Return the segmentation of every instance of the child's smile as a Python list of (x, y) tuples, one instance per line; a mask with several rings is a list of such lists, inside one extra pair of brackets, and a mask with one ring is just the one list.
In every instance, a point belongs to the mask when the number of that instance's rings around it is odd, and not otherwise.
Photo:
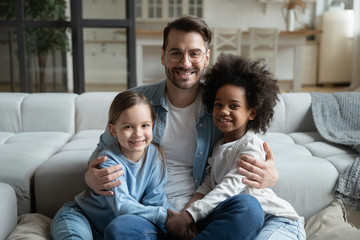
[(112, 133), (119, 141), (122, 153), (131, 161), (137, 162), (144, 152), (145, 148), (151, 143), (152, 139), (152, 130), (153, 124), (150, 110), (148, 106), (144, 104), (138, 104), (122, 112), (116, 124), (114, 125), (110, 124), (110, 129)]
[(243, 136), (246, 132), (246, 126), (249, 120), (253, 120), (256, 114), (254, 109), (248, 107), (244, 88), (236, 86), (237, 85), (228, 84), (219, 88), (216, 94), (213, 110), (213, 119), (216, 125), (220, 131), (224, 133), (224, 141), (229, 142), (233, 141)]

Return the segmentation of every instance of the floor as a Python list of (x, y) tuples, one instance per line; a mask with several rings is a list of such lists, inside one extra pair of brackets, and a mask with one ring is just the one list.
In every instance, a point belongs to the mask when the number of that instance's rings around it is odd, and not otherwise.
[(302, 86), (302, 92), (329, 92), (327, 93), (334, 92), (339, 92), (350, 91), (347, 89), (348, 85), (344, 86), (345, 85), (336, 86), (332, 85), (328, 85), (326, 86)]
[[(329, 92), (327, 93), (334, 92), (341, 92), (348, 91), (347, 88), (348, 85), (330, 85), (318, 86), (314, 85), (312, 86), (308, 85), (306, 86), (302, 86), (302, 92)], [(122, 85), (109, 85), (91, 84), (87, 84), (86, 86), (86, 90), (87, 92), (98, 91), (120, 91), (125, 90), (126, 86)], [(292, 92), (285, 86), (283, 89), (280, 84), (281, 93), (282, 92)]]
[[(339, 92), (348, 91), (347, 88), (348, 85), (337, 85), (329, 84), (331, 85), (317, 86), (316, 85), (310, 86), (302, 86), (302, 92)], [(126, 90), (126, 85), (122, 84), (117, 84), (119, 85), (113, 84), (86, 84), (85, 88), (85, 92), (104, 91), (114, 91), (119, 92), (125, 90)], [(7, 84), (1, 84), (0, 82), (0, 92), (10, 92), (11, 90), (10, 86)], [(292, 92), (288, 89), (290, 88), (285, 84), (284, 85), (280, 84), (281, 93), (282, 92)], [(52, 92), (52, 86), (47, 87), (47, 88), (49, 92)], [(15, 87), (15, 89), (20, 89), (17, 87)]]

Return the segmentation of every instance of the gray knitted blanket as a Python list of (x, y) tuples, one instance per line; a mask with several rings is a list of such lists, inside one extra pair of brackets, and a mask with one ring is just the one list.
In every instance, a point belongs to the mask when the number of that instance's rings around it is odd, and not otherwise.
[[(360, 153), (360, 92), (339, 92), (337, 93), (311, 93), (312, 97), (312, 111), (315, 124), (321, 136), (325, 139), (331, 142), (348, 146)], [(345, 203), (360, 210), (360, 157), (357, 157), (353, 164), (348, 167), (345, 171), (340, 174), (335, 191), (336, 196), (342, 200)]]

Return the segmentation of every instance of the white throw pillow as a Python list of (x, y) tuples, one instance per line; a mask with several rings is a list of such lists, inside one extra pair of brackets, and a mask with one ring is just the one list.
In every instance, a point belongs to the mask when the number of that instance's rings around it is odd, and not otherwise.
[(50, 234), (50, 228), (52, 220), (52, 219), (48, 217), (38, 213), (33, 213), (31, 214), (26, 214), (19, 216), (18, 221), (18, 223), (14, 230), (10, 235), (7, 240), (21, 240), (25, 239), (38, 240), (49, 240), (51, 239)]
[[(360, 239), (360, 230), (356, 228), (350, 223), (348, 222), (346, 214), (346, 208), (341, 200), (337, 199), (338, 200), (333, 201), (329, 206), (311, 217), (307, 222), (305, 226), (306, 234), (308, 240), (349, 240)], [(359, 215), (360, 218), (360, 212)]]

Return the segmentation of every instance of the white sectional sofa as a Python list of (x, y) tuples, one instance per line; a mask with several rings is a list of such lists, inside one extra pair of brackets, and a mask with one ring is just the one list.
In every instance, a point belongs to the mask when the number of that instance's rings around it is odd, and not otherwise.
[[(72, 200), (73, 196), (85, 189), (84, 174), (88, 160), (106, 126), (107, 114), (110, 103), (117, 93), (113, 92), (90, 92), (79, 95), (68, 93), (0, 93), (0, 162), (2, 166), (0, 172), (0, 198), (1, 204), (0, 213), (0, 240), (9, 234), (15, 226), (16, 210), (18, 215), (33, 213), (39, 213), (51, 218), (65, 201)], [(280, 101), (276, 106), (274, 120), (267, 134), (261, 137), (272, 147), (280, 175), (279, 181), (273, 189), (281, 197), (287, 200), (294, 206), (298, 213), (308, 219), (313, 215), (325, 208), (335, 199), (334, 188), (340, 173), (360, 156), (355, 150), (345, 146), (328, 142), (321, 137), (315, 126), (311, 110), (312, 97), (310, 93), (283, 93), (279, 95)], [(18, 202), (14, 202), (14, 191)]]

